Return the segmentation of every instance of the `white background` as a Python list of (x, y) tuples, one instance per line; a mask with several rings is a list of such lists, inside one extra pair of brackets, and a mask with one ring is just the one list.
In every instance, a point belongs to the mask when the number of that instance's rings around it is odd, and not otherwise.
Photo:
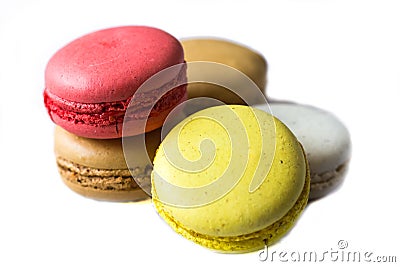
[[(68, 42), (91, 31), (114, 26), (138, 24), (159, 27), (180, 38), (192, 36), (214, 36), (227, 38), (243, 43), (264, 54), (269, 64), (267, 93), (271, 97), (311, 104), (332, 111), (348, 126), (352, 137), (353, 147), (351, 166), (343, 186), (333, 194), (309, 205), (293, 230), (270, 250), (280, 251), (315, 251), (320, 252), (336, 250), (338, 240), (346, 240), (349, 245), (347, 251), (370, 251), (377, 255), (396, 255), (399, 263), (400, 255), (398, 251), (399, 229), (399, 149), (400, 45), (400, 1), (377, 1), (325, 0), (237, 1), (206, 0), (198, 1), (82, 1), (2, 1), (0, 3), (0, 67), (1, 117), (0, 251), (0, 266), (162, 266), (266, 266), (272, 263), (259, 261), (257, 252), (238, 255), (228, 255), (212, 252), (178, 236), (158, 217), (151, 203), (125, 204), (96, 202), (76, 195), (63, 185), (58, 175), (53, 154), (53, 125), (46, 113), (42, 100), (45, 65), (54, 52)], [(326, 260), (325, 264), (337, 266), (342, 264)]]

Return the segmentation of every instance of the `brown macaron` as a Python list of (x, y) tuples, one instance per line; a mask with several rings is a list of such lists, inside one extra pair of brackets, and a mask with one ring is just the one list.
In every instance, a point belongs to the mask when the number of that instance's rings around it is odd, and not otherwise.
[(152, 165), (148, 164), (148, 158), (152, 160), (156, 150), (161, 141), (160, 129), (141, 135), (133, 136), (128, 138), (129, 145), (134, 149), (135, 145), (143, 142), (143, 138), (146, 138), (147, 156), (145, 151), (135, 151), (135, 156), (136, 164), (129, 169), (125, 160), (122, 142), (122, 138), (114, 139), (91, 139), (77, 136), (64, 130), (60, 127), (56, 126), (54, 148), (58, 169), (64, 183), (71, 189), (77, 193), (86, 197), (98, 200), (124, 202), (145, 200), (148, 196), (135, 181), (137, 181), (146, 188), (150, 188), (150, 176), (152, 169)]
[[(261, 54), (250, 48), (235, 42), (227, 40), (210, 38), (192, 38), (180, 40), (183, 47), (186, 62), (203, 61), (214, 62), (226, 65), (235, 69), (241, 72), (250, 78), (264, 94), (267, 81), (267, 63), (265, 59)], [(205, 97), (213, 98), (221, 101), (227, 104), (246, 104), (242, 98), (234, 93), (230, 90), (221, 86), (208, 83), (190, 83), (187, 88), (188, 92), (188, 98)], [(221, 79), (228, 80), (234, 84), (239, 85), (243, 83), (241, 75), (232, 75), (227, 78), (225, 73)]]

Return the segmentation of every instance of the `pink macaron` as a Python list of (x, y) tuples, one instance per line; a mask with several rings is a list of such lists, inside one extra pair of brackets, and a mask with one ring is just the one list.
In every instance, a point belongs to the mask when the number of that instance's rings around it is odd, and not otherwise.
[[(78, 38), (57, 51), (48, 63), (45, 72), (45, 79), (44, 102), (50, 116), (55, 123), (70, 132), (82, 137), (102, 139), (122, 137), (122, 123), (129, 104), (130, 121), (146, 121), (145, 132), (159, 128), (171, 110), (187, 99), (186, 85), (184, 84), (167, 91), (162, 89), (171, 84), (179, 84), (177, 81), (186, 79), (183, 49), (178, 40), (169, 34), (156, 28), (141, 26), (124, 26), (97, 31)], [(150, 90), (136, 93), (139, 87), (148, 79), (155, 74), (167, 68), (179, 64), (183, 65), (173, 78), (165, 84), (159, 84)], [(143, 134), (144, 127), (130, 128), (129, 135)]]

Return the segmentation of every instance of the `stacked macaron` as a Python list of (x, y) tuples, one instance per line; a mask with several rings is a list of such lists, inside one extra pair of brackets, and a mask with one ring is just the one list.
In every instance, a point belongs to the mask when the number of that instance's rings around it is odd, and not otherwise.
[[(166, 32), (155, 28), (140, 26), (127, 26), (102, 30), (85, 35), (71, 42), (56, 52), (47, 64), (45, 76), (44, 102), (51, 119), (56, 123), (55, 140), (55, 150), (57, 165), (62, 178), (66, 185), (79, 194), (99, 200), (122, 201), (132, 201), (145, 198), (147, 196), (139, 186), (150, 188), (151, 159), (160, 142), (160, 128), (169, 112), (187, 98), (186, 85), (181, 83), (187, 79), (182, 46), (178, 40)], [(122, 139), (123, 121), (127, 118), (130, 122), (129, 130), (124, 132), (124, 136), (128, 138), (132, 149), (141, 142), (145, 142), (148, 152), (137, 149), (134, 166), (127, 166), (123, 151)], [(163, 79), (144, 90), (138, 90), (145, 81), (158, 72), (172, 66), (178, 66), (179, 70), (167, 79)], [(179, 83), (183, 84), (169, 90), (171, 86)]]

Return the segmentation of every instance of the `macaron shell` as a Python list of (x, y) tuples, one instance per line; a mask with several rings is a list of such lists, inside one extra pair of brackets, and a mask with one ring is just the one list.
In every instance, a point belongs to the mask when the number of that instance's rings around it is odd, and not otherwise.
[[(161, 131), (159, 130), (140, 135), (125, 138), (124, 141), (128, 149), (124, 151), (121, 138), (115, 139), (91, 139), (77, 136), (68, 132), (60, 127), (56, 126), (54, 146), (58, 170), (63, 181), (67, 186), (75, 192), (83, 196), (97, 200), (123, 202), (130, 201), (138, 201), (148, 198), (148, 195), (141, 189), (150, 190), (150, 175), (152, 168), (151, 162), (158, 146), (161, 141)], [(147, 151), (143, 151), (135, 148), (141, 148), (140, 143), (145, 140)], [(129, 156), (131, 166), (127, 166), (124, 152)], [(136, 183), (139, 182), (140, 186)]]
[[(68, 132), (57, 125), (55, 128), (54, 141), (54, 145), (55, 155), (84, 166), (100, 169), (110, 169), (114, 170), (123, 169), (128, 169), (126, 163), (122, 145), (122, 139), (93, 139), (80, 137)], [(145, 137), (146, 143), (147, 151), (134, 150), (134, 152), (136, 165), (142, 167), (148, 163), (147, 157), (153, 159), (156, 150), (161, 141), (161, 132), (158, 128), (158, 130), (142, 135), (127, 137), (126, 142), (128, 141), (133, 150)]]
[(61, 98), (82, 103), (98, 103), (125, 100), (133, 95), (140, 85), (150, 77), (161, 70), (170, 66), (184, 62), (182, 46), (173, 36), (159, 29), (142, 26), (124, 26), (97, 31), (83, 36), (73, 41), (58, 51), (48, 62), (45, 73), (45, 86), (47, 90)]
[[(196, 38), (192, 39), (185, 39), (181, 40), (185, 55), (185, 60), (188, 62), (199, 61), (206, 61), (215, 62), (227, 65), (242, 72), (255, 82), (255, 83), (263, 93), (265, 93), (267, 66), (266, 61), (262, 55), (251, 49), (240, 44), (228, 40), (204, 38)], [(217, 99), (227, 104), (245, 104), (242, 98), (231, 91), (223, 87), (207, 83), (193, 83), (188, 85), (188, 94), (189, 98), (202, 97), (208, 97)], [(226, 77), (224, 78), (233, 80), (237, 79), (236, 83), (240, 85), (240, 76), (236, 77)], [(224, 79), (223, 75), (220, 79)]]
[[(263, 122), (261, 131), (267, 133), (272, 129), (276, 129), (276, 148), (271, 168), (266, 178), (256, 191), (249, 193), (249, 184), (253, 178), (255, 162), (258, 163), (256, 149), (260, 146), (257, 128), (257, 122), (251, 108), (243, 106), (220, 106), (206, 109), (187, 118), (182, 124), (188, 121), (196, 121), (198, 125), (187, 123), (187, 136), (185, 136), (185, 127), (180, 131), (178, 126), (172, 130), (163, 141), (154, 159), (153, 184), (153, 201), (164, 202), (158, 198), (163, 189), (154, 182), (154, 172), (161, 173), (163, 177), (173, 184), (182, 184), (187, 186), (188, 181), (193, 182), (190, 186), (196, 186), (198, 182), (210, 183), (210, 177), (218, 177), (220, 167), (226, 165), (224, 161), (229, 160), (230, 146), (216, 145), (216, 151), (226, 157), (215, 157), (213, 165), (217, 166), (215, 174), (212, 167), (207, 168), (206, 172), (195, 173), (192, 177), (188, 174), (183, 175), (180, 169), (176, 169), (165, 157), (163, 145), (179, 136), (179, 147), (184, 151), (197, 151), (186, 145), (185, 140), (194, 145), (202, 138), (211, 138), (218, 145), (220, 136), (216, 128), (211, 126), (207, 119), (202, 122), (201, 118), (208, 118), (218, 119), (227, 115), (226, 109), (232, 109), (244, 123), (248, 135), (250, 156), (248, 167), (241, 179), (232, 190), (221, 198), (204, 206), (188, 208), (181, 208), (165, 204), (156, 206), (157, 210), (165, 213), (181, 226), (200, 235), (211, 236), (216, 238), (223, 237), (233, 237), (251, 234), (266, 228), (285, 216), (298, 200), (306, 183), (307, 175), (307, 166), (301, 146), (291, 132), (281, 122), (262, 111), (254, 110), (258, 118)], [(238, 121), (231, 121), (232, 126), (240, 123)], [(190, 152), (185, 152), (186, 157), (191, 158)], [(195, 129), (204, 129), (204, 133), (200, 132)], [(232, 169), (228, 171), (237, 172)]]

